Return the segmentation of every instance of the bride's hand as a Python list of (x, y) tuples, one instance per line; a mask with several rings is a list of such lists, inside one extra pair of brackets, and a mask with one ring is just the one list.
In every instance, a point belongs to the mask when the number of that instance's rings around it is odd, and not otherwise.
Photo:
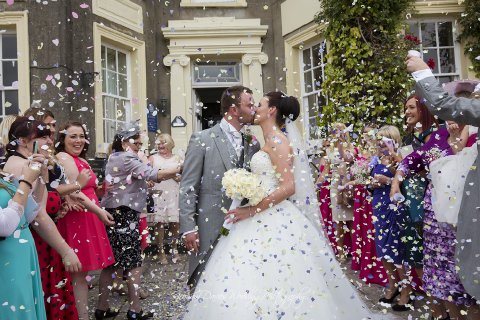
[(238, 222), (249, 218), (254, 216), (255, 214), (255, 208), (250, 206), (248, 207), (242, 207), (234, 209), (229, 211), (225, 217), (225, 220), (230, 223), (238, 223)]

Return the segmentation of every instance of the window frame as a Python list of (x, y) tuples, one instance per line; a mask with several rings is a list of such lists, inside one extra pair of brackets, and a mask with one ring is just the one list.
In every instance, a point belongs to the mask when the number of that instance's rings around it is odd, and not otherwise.
[[(131, 69), (131, 56), (129, 52), (123, 49), (104, 41), (101, 46), (106, 48), (105, 53), (105, 57), (101, 57), (106, 59), (108, 56), (107, 49), (114, 50), (116, 58), (115, 65), (115, 69), (117, 94), (108, 93), (108, 81), (103, 76), (105, 70), (105, 76), (108, 77), (108, 71), (112, 71), (107, 68), (108, 60), (105, 61), (105, 68), (102, 65), (102, 112), (103, 134), (104, 139), (103, 144), (108, 142), (106, 131), (106, 122), (113, 122), (117, 129), (121, 124), (125, 124), (132, 121), (132, 110)], [(119, 120), (116, 118), (112, 119), (107, 117), (107, 114), (105, 100), (106, 97), (112, 98), (119, 101), (117, 102), (128, 101), (128, 108), (125, 106), (125, 121)], [(126, 96), (119, 95), (119, 75), (126, 76), (127, 84), (127, 92)], [(119, 64), (118, 53), (122, 53), (125, 54), (126, 64), (126, 74), (119, 72)], [(112, 114), (117, 114), (117, 104), (115, 104), (115, 109)], [(103, 85), (105, 84), (106, 93), (103, 90)]]
[[(5, 32), (0, 34), (0, 93), (1, 105), (0, 122), (7, 116), (5, 111), (6, 109), (5, 105), (6, 99), (6, 91), (17, 91), (17, 100), (18, 106), (17, 104), (18, 113), (11, 113), (7, 115), (16, 115), (20, 112), (19, 89), (18, 83), (19, 79), (19, 75), (20, 71), (18, 63), (19, 63), (18, 48), (18, 37), (17, 33), (13, 30), (8, 30)], [(3, 86), (3, 62), (16, 62), (17, 66), (17, 75), (16, 79), (17, 86)], [(2, 51), (3, 51), (3, 35), (15, 35), (17, 43), (17, 51), (15, 59), (4, 59)]]
[[(311, 142), (320, 140), (321, 136), (314, 137), (311, 133), (311, 128), (310, 121), (314, 118), (318, 118), (321, 112), (319, 112), (314, 116), (310, 116), (311, 107), (308, 102), (309, 97), (314, 96), (318, 106), (319, 95), (324, 91), (320, 88), (315, 91), (314, 70), (321, 69), (322, 79), (322, 83), (325, 79), (325, 68), (327, 61), (326, 62), (327, 43), (326, 39), (309, 44), (308, 46), (299, 47), (299, 67), (301, 91), (301, 104), (304, 111), (303, 115), (304, 129), (304, 135), (305, 141)], [(321, 51), (320, 64), (319, 66), (313, 66), (313, 48), (318, 45), (324, 46), (325, 50)], [(305, 89), (305, 76), (308, 72), (312, 80), (312, 91), (307, 93)], [(309, 49), (310, 65), (310, 69), (305, 70), (304, 52)], [(327, 98), (324, 96), (325, 102)]]
[(247, 7), (247, 1), (245, 0), (236, 0), (228, 2), (220, 2), (213, 0), (208, 0), (204, 3), (202, 3), (192, 2), (196, 0), (181, 0), (180, 5), (182, 7)]
[(111, 142), (105, 143), (103, 116), (104, 108), (103, 103), (102, 70), (102, 61), (101, 52), (102, 44), (112, 46), (130, 54), (130, 84), (128, 87), (130, 91), (131, 103), (131, 120), (138, 121), (141, 128), (147, 128), (147, 120), (146, 103), (147, 99), (146, 60), (146, 55), (145, 42), (128, 34), (111, 28), (97, 22), (93, 23), (94, 72), (100, 76), (96, 76), (96, 82), (94, 86), (95, 102), (95, 120), (94, 124), (95, 132), (95, 156), (101, 158), (106, 158), (108, 151), (108, 147)]
[[(221, 87), (228, 87), (242, 84), (242, 68), (241, 61), (237, 61), (236, 59), (223, 60), (223, 59), (219, 60), (213, 59), (209, 61), (215, 64), (217, 66), (223, 63), (236, 63), (231, 65), (235, 68), (237, 68), (239, 80), (238, 82), (221, 82), (217, 81), (213, 82), (195, 82), (195, 71), (196, 73), (195, 67), (197, 66), (197, 62), (193, 62), (191, 70), (192, 88), (198, 88)], [(201, 63), (205, 61), (200, 61)]]
[[(422, 55), (422, 60), (424, 55), (424, 50), (437, 50), (437, 52), (438, 70), (441, 71), (440, 62), (440, 49), (449, 48), (453, 47), (455, 68), (456, 72), (452, 73), (445, 73), (432, 71), (436, 78), (440, 79), (444, 77), (449, 77), (453, 78), (452, 81), (460, 79), (461, 75), (461, 54), (462, 56), (461, 44), (456, 40), (458, 36), (455, 26), (455, 19), (450, 17), (433, 17), (431, 18), (417, 18), (406, 21), (406, 24), (409, 25), (414, 23), (417, 24), (419, 35), (419, 40), (422, 42), (419, 46), (419, 50)], [(423, 23), (435, 23), (435, 35), (436, 47), (425, 47), (428, 49), (424, 49), (423, 44), (422, 32), (421, 25)], [(452, 24), (451, 33), (452, 31), (453, 46), (440, 46), (438, 27), (438, 23), (449, 22)], [(412, 34), (411, 32), (408, 33)]]
[[(0, 28), (8, 31), (4, 33), (13, 33), (16, 35), (17, 47), (17, 89), (18, 110), (20, 114), (29, 108), (31, 99), (30, 84), (30, 74), (29, 47), (30, 45), (28, 29), (28, 10), (23, 11), (10, 11), (0, 12)], [(3, 99), (3, 94), (2, 92), (0, 99)], [(2, 114), (0, 120), (6, 115)], [(2, 102), (2, 108), (4, 108), (3, 100)]]

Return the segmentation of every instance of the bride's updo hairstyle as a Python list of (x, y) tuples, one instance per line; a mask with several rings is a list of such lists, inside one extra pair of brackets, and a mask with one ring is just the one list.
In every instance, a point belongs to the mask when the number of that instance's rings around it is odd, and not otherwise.
[(271, 91), (264, 96), (268, 98), (269, 107), (276, 107), (277, 109), (276, 123), (280, 126), (284, 126), (286, 119), (290, 119), (291, 121), (295, 121), (298, 117), (300, 113), (300, 105), (298, 99), (292, 96), (288, 96), (283, 93), (279, 91)]

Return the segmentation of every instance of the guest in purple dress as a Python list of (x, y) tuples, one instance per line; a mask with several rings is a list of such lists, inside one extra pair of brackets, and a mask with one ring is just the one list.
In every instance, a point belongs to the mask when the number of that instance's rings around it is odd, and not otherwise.
[[(476, 302), (465, 291), (456, 271), (455, 258), (456, 233), (454, 227), (448, 224), (441, 224), (437, 222), (432, 206), (432, 185), (429, 181), (424, 200), (424, 260), (423, 287), (431, 303), (432, 315), (435, 319), (449, 317), (444, 314), (438, 314), (438, 306), (443, 305), (449, 312), (452, 319), (466, 319), (460, 311)], [(454, 123), (449, 123), (450, 129), (442, 128), (432, 133), (430, 139), (419, 149), (404, 158), (398, 167), (392, 186), (390, 196), (400, 192), (400, 181), (404, 178), (428, 169), (431, 162), (441, 157), (451, 155), (462, 148), (466, 141), (464, 128)]]

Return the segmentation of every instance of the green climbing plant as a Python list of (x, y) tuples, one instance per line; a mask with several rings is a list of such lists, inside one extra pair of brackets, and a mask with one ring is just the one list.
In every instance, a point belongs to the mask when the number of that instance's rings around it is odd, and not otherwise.
[(464, 53), (470, 58), (475, 76), (480, 78), (480, 0), (464, 0), (463, 4), (465, 9), (460, 18), (459, 23), (461, 27), (461, 32), (457, 40), (465, 40), (465, 46)]
[(405, 69), (404, 60), (408, 50), (416, 47), (417, 44), (410, 35), (404, 35), (404, 20), (406, 15), (412, 8), (413, 0), (321, 0), (321, 10), (316, 16), (316, 22), (320, 24), (326, 24), (325, 37), (328, 43), (327, 64), (325, 68), (325, 80), (322, 84), (323, 94), (328, 98), (319, 118), (320, 125), (324, 127), (334, 122), (353, 123), (355, 132), (361, 131), (365, 123), (393, 124), (401, 127), (402, 120), (401, 116), (403, 103), (413, 84)]

